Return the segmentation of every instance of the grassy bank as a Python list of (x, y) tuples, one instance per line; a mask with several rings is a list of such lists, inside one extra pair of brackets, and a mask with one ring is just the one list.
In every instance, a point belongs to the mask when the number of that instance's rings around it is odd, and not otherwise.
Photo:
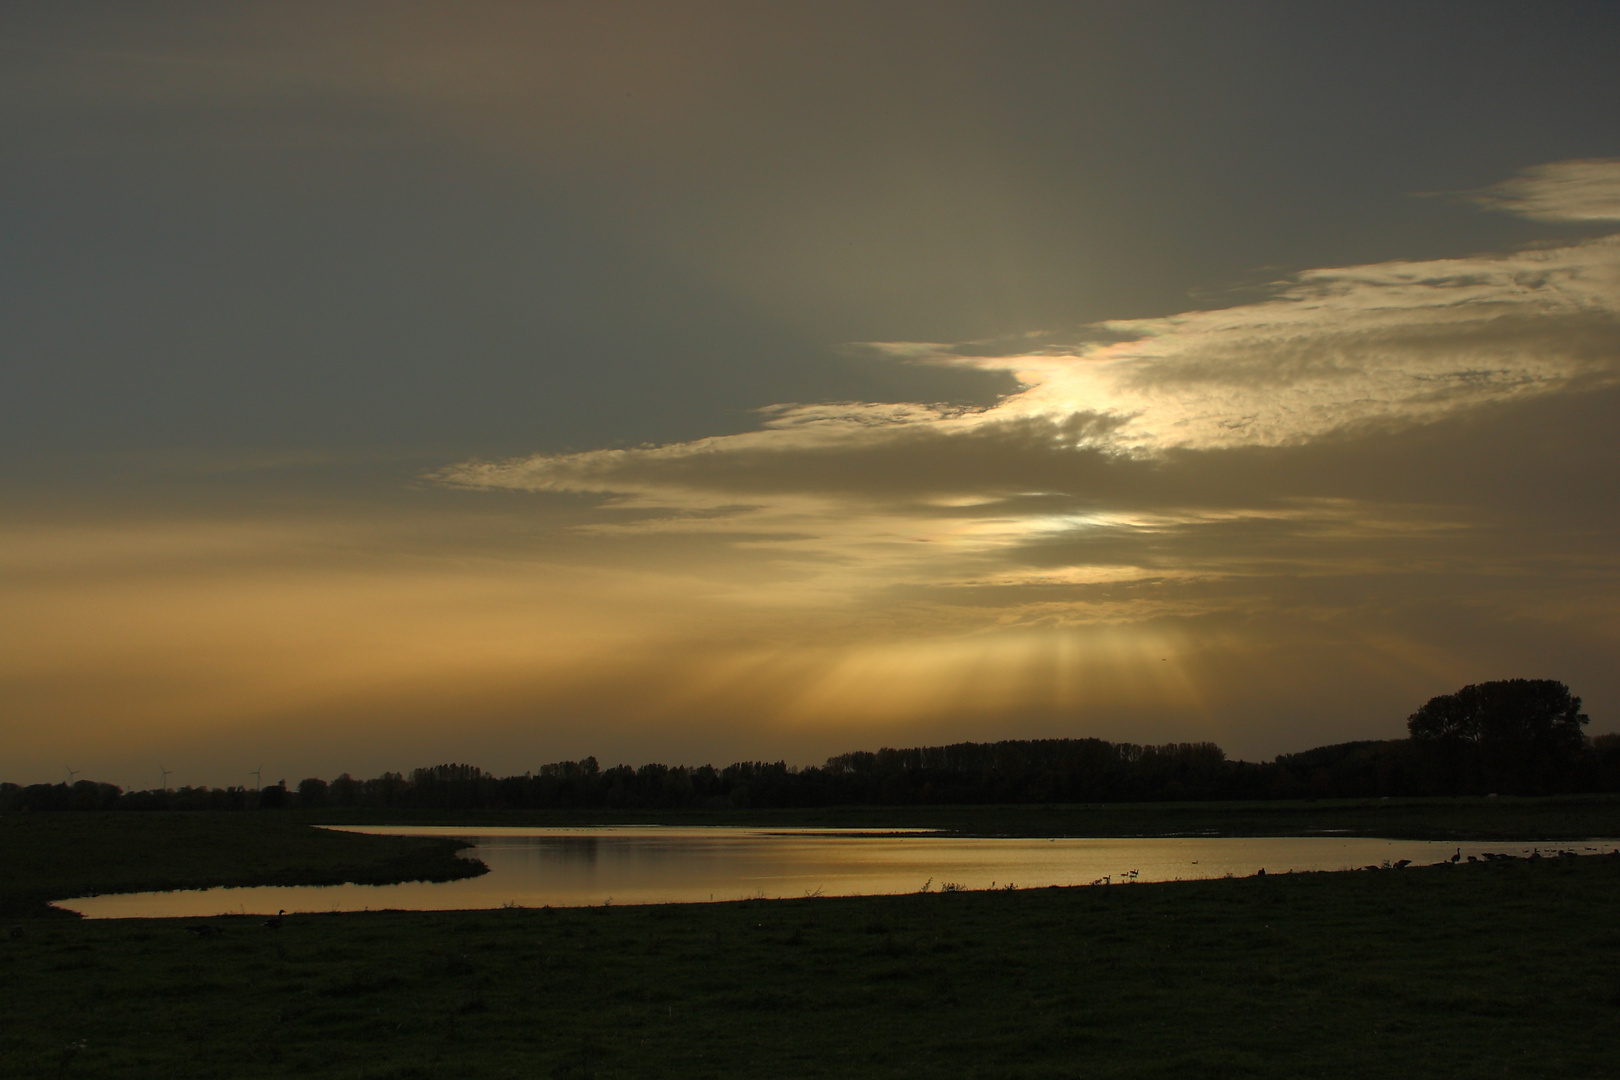
[(1605, 1076), (1620, 1050), (1620, 857), (1070, 889), (626, 908), (295, 916), (275, 930), (252, 918), (214, 918), (209, 937), (187, 931), (196, 920), (31, 921), (20, 938), (0, 937), (0, 984), (8, 988), (7, 1022), (0, 1032), (0, 1072), (18, 1076), (650, 1077), (815, 1076), (1142, 1077)]
[(449, 880), (483, 873), (482, 864), (454, 857), (463, 844), (447, 839), (364, 836), (313, 828), (302, 821), (267, 813), (49, 813), (0, 815), (0, 918), (48, 914), (47, 901), (88, 894), (238, 885), (338, 884), (346, 881), (381, 884), (407, 880)]
[(921, 807), (899, 806), (767, 810), (666, 811), (634, 810), (522, 811), (355, 809), (334, 808), (292, 812), (311, 822), (363, 824), (514, 825), (570, 826), (619, 823), (870, 828), (934, 828), (970, 835), (1118, 837), (1180, 835), (1297, 836), (1335, 833), (1400, 839), (1541, 841), (1620, 836), (1620, 795), (1587, 795), (1528, 798), (1424, 798), (1420, 799)]

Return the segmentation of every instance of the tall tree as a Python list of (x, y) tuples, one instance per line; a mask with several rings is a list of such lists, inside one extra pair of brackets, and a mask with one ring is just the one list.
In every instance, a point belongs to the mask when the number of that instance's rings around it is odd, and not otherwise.
[(1452, 694), (1434, 697), (1408, 718), (1409, 734), (1449, 772), (1452, 785), (1463, 790), (1485, 788), (1523, 793), (1557, 789), (1566, 778), (1574, 758), (1584, 744), (1583, 726), (1590, 720), (1581, 710), (1581, 701), (1564, 683), (1553, 680), (1512, 679), (1469, 685)]

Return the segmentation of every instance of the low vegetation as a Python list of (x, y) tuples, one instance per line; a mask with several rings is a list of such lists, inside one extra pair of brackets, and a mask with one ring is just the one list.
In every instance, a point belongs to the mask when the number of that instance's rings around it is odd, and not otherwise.
[(313, 828), (302, 822), (272, 815), (87, 813), (83, 814), (24, 813), (0, 815), (0, 918), (49, 914), (48, 901), (95, 893), (148, 891), (228, 885), (335, 884), (345, 882), (384, 884), (406, 880), (448, 881), (485, 872), (481, 863), (455, 857), (465, 842), (443, 838), (368, 836)]
[(460, 826), (577, 826), (621, 824), (724, 825), (770, 828), (933, 829), (971, 836), (1073, 837), (1198, 836), (1287, 836), (1342, 835), (1431, 840), (1563, 841), (1595, 837), (1620, 837), (1620, 795), (1567, 795), (1546, 797), (1366, 799), (1227, 802), (1068, 804), (981, 806), (853, 806), (818, 808), (693, 810), (583, 809), (564, 810), (388, 808), (368, 807), (336, 808), (290, 814), (308, 821), (335, 824), (402, 824)]

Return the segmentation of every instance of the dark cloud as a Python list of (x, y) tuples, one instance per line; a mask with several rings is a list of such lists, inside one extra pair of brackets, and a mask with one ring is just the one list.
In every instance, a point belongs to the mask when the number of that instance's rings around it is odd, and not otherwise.
[(140, 10), (87, 2), (12, 8), (0, 19), (0, 109), (8, 128), (0, 204), (8, 251), (1, 291), (12, 350), (1, 406), (10, 448), (407, 444), (467, 455), (662, 442), (748, 428), (749, 410), (774, 402), (836, 399), (989, 402), (1007, 377), (842, 359), (848, 340), (1000, 341), (1037, 329), (1081, 342), (1084, 324), (1180, 311), (1188, 291), (1253, 278), (1257, 267), (1302, 268), (1510, 247), (1547, 232), (1535, 223), (1407, 197), (1414, 190), (1477, 189), (1530, 164), (1620, 154), (1609, 70), (1617, 24), (1604, 10), (1500, 13), (1460, 36), (1453, 20), (1414, 10), (1371, 22), (1347, 12), (1261, 8), (1197, 12), (1082, 4), (1015, 12), (980, 4), (774, 6), (745, 12), (727, 4), (470, 5), (151, 5)]

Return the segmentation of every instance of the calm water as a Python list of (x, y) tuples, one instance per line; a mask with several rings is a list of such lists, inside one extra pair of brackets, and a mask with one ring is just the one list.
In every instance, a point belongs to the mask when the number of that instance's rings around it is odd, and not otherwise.
[[(880, 833), (853, 830), (644, 827), (629, 826), (574, 829), (377, 827), (353, 829), (358, 832), (462, 837), (477, 845), (464, 854), (483, 861), (491, 871), (481, 877), (446, 883), (234, 888), (100, 896), (62, 901), (59, 905), (93, 918), (201, 916), (228, 913), (314, 912), (395, 909), (427, 910), (677, 902), (912, 892), (949, 882), (971, 889), (1087, 884), (1107, 878), (1114, 884), (1269, 873), (1342, 870), (1406, 859), (1420, 865), (1450, 858), (1457, 844), (1342, 837), (1266, 838), (1124, 838), (1088, 839), (959, 838), (925, 833)], [(1532, 849), (1521, 842), (1463, 844), (1463, 856), (1487, 851), (1520, 855)], [(1561, 845), (1585, 853), (1610, 850), (1617, 841), (1589, 840)]]

